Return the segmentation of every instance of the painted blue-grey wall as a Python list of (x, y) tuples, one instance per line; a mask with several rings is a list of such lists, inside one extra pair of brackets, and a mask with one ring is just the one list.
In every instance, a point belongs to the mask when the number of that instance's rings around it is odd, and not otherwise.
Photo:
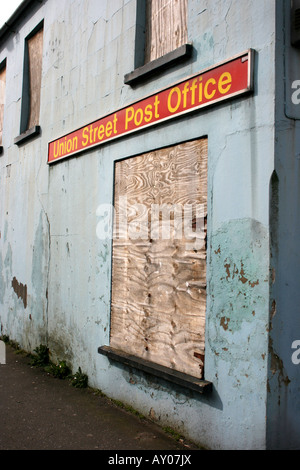
[[(273, 375), (274, 358), (286, 356), (284, 367), (291, 367), (289, 347), (281, 336), (283, 314), (273, 316), (271, 339), (269, 343), (270, 314), (273, 298), (278, 306), (290, 301), (289, 308), (297, 303), (296, 287), (291, 300), (285, 300), (286, 291), (284, 272), (286, 267), (285, 222), (292, 213), (285, 211), (286, 203), (293, 200), (292, 194), (287, 195), (291, 182), (296, 197), (296, 154), (288, 167), (282, 161), (282, 151), (290, 142), (290, 123), (281, 115), (279, 127), (275, 122), (275, 91), (275, 73), (282, 73), (276, 57), (276, 1), (269, 0), (188, 0), (188, 35), (195, 51), (191, 61), (174, 67), (133, 88), (124, 84), (124, 75), (133, 70), (135, 61), (136, 0), (73, 0), (46, 0), (19, 23), (16, 34), (10, 35), (0, 49), (0, 63), (7, 56), (7, 89), (3, 144), (4, 152), (0, 160), (0, 267), (0, 300), (2, 332), (30, 350), (47, 340), (54, 359), (67, 359), (75, 371), (80, 366), (89, 376), (90, 384), (112, 397), (126, 402), (163, 425), (169, 425), (207, 447), (218, 449), (262, 449), (275, 444), (280, 419), (274, 421), (274, 412), (289, 419), (295, 405), (288, 405), (285, 409), (277, 407), (279, 367)], [(173, 387), (112, 363), (97, 353), (97, 347), (109, 343), (111, 267), (111, 240), (99, 240), (96, 235), (98, 205), (113, 203), (114, 161), (203, 136), (208, 136), (208, 231), (206, 343), (205, 378), (213, 382), (213, 393), (205, 398)], [(145, 96), (250, 48), (255, 50), (254, 77), (254, 93), (197, 113), (124, 138), (49, 167), (47, 163), (47, 147), (49, 142)], [(42, 131), (38, 138), (18, 147), (12, 142), (19, 133), (24, 39), (44, 18), (44, 48), (40, 122)], [(282, 258), (276, 257), (270, 263), (270, 230), (277, 192), (270, 192), (270, 184), (276, 188), (275, 159), (279, 185), (279, 217), (282, 228), (278, 238)], [(27, 307), (11, 288), (13, 277), (27, 287)], [(296, 282), (296, 258), (290, 250), (289, 280)], [(276, 282), (272, 284), (272, 263), (276, 263)], [(296, 381), (296, 367), (288, 376)], [(297, 239), (290, 230), (288, 238), (296, 243)], [(293, 397), (297, 388), (289, 385)], [(287, 322), (284, 336), (289, 339)], [(296, 309), (290, 316), (296, 320)]]

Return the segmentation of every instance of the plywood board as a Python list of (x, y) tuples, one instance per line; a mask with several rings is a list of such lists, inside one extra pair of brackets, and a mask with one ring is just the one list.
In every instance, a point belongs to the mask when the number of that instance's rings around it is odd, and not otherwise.
[(113, 245), (112, 303), (111, 312), (111, 346), (142, 358), (200, 378), (203, 372), (205, 337), (206, 283), (206, 235), (205, 226), (207, 206), (207, 139), (202, 139), (117, 162), (115, 166), (115, 231)]
[(39, 124), (40, 106), (41, 83), (42, 75), (42, 66), (43, 44), (43, 29), (41, 29), (32, 37), (28, 41), (29, 70), (30, 96), (30, 110), (29, 115), (28, 130), (35, 126)]
[(174, 50), (187, 42), (187, 0), (147, 0), (146, 19), (146, 38), (145, 59), (145, 63), (152, 61)]

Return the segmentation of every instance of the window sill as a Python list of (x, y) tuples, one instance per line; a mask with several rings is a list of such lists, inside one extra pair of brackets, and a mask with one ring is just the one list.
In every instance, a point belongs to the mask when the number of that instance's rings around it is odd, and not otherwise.
[(152, 375), (190, 390), (195, 391), (201, 394), (212, 391), (212, 383), (168, 368), (128, 354), (122, 351), (106, 346), (102, 346), (98, 348), (98, 353), (104, 355), (110, 359), (121, 363), (127, 366), (132, 367)]
[(128, 85), (134, 85), (140, 81), (141, 81), (177, 63), (188, 59), (192, 56), (193, 48), (192, 44), (184, 44), (175, 50), (165, 55), (142, 66), (129, 73), (124, 76), (124, 83)]
[(40, 134), (41, 130), (40, 126), (35, 126), (30, 129), (16, 137), (14, 140), (14, 144), (19, 146), (20, 145)]

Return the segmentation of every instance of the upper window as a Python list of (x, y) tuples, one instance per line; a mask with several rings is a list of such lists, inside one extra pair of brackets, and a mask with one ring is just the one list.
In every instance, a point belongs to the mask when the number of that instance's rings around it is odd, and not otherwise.
[(40, 96), (41, 90), (42, 68), (43, 42), (43, 26), (39, 24), (39, 26), (26, 40), (25, 44), (24, 67), (23, 87), (22, 96), (21, 129), (20, 130), (21, 134), (39, 125), (40, 105)]
[(2, 147), (3, 123), (4, 115), (5, 94), (6, 82), (6, 61), (4, 61), (4, 63), (0, 65), (0, 147)]
[(145, 63), (152, 61), (176, 49), (187, 42), (187, 0), (147, 0), (146, 5), (146, 30), (145, 53)]
[(144, 0), (137, 3), (136, 49), (135, 50), (135, 69), (124, 76), (124, 84), (133, 85), (142, 79), (144, 79), (190, 58), (193, 52), (192, 45), (187, 42), (188, 38), (187, 23), (188, 0)]

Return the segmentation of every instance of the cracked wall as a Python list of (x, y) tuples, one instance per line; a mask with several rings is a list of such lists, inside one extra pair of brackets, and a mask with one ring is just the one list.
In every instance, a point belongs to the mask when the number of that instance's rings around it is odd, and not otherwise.
[[(47, 0), (38, 6), (29, 19), (23, 18), (16, 34), (9, 37), (4, 49), (0, 49), (0, 63), (5, 55), (13, 55), (13, 68), (7, 69), (7, 116), (4, 122), (4, 152), (0, 160), (0, 300), (1, 334), (8, 334), (29, 351), (46, 341), (55, 359), (67, 360), (75, 371), (80, 366), (89, 377), (90, 383), (111, 397), (127, 403), (163, 425), (168, 425), (198, 442), (213, 448), (266, 448), (266, 414), (269, 308), (269, 185), (274, 166), (274, 4), (268, 0), (245, 0), (242, 9), (238, 0), (189, 0), (188, 35), (195, 50), (192, 60), (182, 65), (177, 65), (134, 88), (124, 85), (124, 75), (134, 69), (134, 53), (136, 1), (61, 0), (52, 8), (54, 0)], [(204, 136), (208, 137), (208, 237), (207, 280), (208, 286), (205, 378), (213, 382), (213, 394), (204, 397), (159, 383), (145, 375), (109, 363), (106, 358), (97, 354), (97, 347), (109, 343), (111, 271), (111, 241), (96, 238), (97, 208), (100, 204), (113, 204), (114, 161)], [(47, 145), (52, 140), (156, 91), (248, 49), (255, 49), (255, 93), (188, 116), (186, 121), (179, 119), (130, 136), (52, 166), (47, 165)], [(21, 147), (14, 146), (13, 139), (19, 134), (23, 40), (44, 17), (44, 46), (40, 117), (42, 132), (39, 138)], [(27, 285), (26, 295), (17, 289)], [(273, 365), (280, 368), (280, 355)]]

